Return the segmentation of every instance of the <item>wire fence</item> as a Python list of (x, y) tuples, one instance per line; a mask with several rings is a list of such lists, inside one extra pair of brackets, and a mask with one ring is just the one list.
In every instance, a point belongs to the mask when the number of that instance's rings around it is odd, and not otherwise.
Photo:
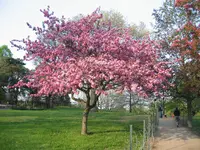
[(145, 120), (142, 121), (143, 129), (144, 130), (138, 131), (134, 131), (132, 125), (130, 125), (130, 134), (128, 147), (125, 148), (125, 150), (151, 150), (153, 146), (154, 140), (154, 135), (158, 127), (159, 122), (159, 118), (158, 113), (155, 109), (154, 111), (152, 111), (151, 115), (148, 115)]

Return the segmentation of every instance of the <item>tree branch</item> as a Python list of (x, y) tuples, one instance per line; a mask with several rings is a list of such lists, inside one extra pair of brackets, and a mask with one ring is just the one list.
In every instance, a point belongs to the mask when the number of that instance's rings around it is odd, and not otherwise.
[(97, 93), (96, 95), (94, 90), (94, 100), (92, 104), (90, 105), (89, 106), (90, 109), (94, 108), (96, 105), (99, 98), (100, 94), (97, 95)]
[(77, 89), (85, 93), (87, 92), (87, 90), (83, 88), (79, 88)]
[(98, 100), (98, 97), (97, 99), (95, 95), (95, 99), (93, 103), (94, 104), (89, 105), (90, 110), (91, 109), (95, 107)]
[(82, 103), (86, 104), (86, 103), (83, 99), (79, 98), (75, 98), (74, 95), (74, 93), (71, 93), (71, 98), (75, 101), (79, 103), (80, 103), (84, 104)]

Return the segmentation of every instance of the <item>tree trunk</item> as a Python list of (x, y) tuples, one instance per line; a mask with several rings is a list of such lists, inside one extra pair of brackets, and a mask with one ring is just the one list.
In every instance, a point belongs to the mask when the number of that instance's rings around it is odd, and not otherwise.
[[(165, 114), (165, 100), (163, 95), (162, 105), (163, 109), (163, 117)], [(164, 93), (163, 92), (163, 94), (164, 94)]]
[(188, 118), (188, 122), (187, 120), (188, 127), (190, 127), (191, 129), (192, 125), (192, 101), (191, 100), (187, 100), (187, 104)]
[(87, 129), (87, 124), (88, 120), (89, 110), (90, 109), (86, 108), (83, 113), (82, 124), (81, 134), (83, 135), (87, 135), (88, 134)]
[(88, 134), (87, 127), (88, 117), (89, 113), (92, 108), (97, 107), (96, 104), (97, 106), (98, 99), (100, 95), (96, 95), (95, 92), (95, 90), (93, 89), (89, 89), (91, 90), (85, 91), (85, 92), (87, 99), (86, 97), (86, 101), (82, 99), (78, 99), (73, 96), (73, 95), (72, 93), (72, 98), (77, 101), (80, 102), (86, 103), (85, 104), (85, 108), (83, 113), (82, 124), (81, 134), (83, 135), (87, 135)]
[(50, 108), (53, 108), (53, 100), (51, 96), (49, 96), (49, 104)]
[(129, 106), (129, 111), (131, 114), (132, 110), (131, 104), (132, 106), (131, 101), (132, 97), (131, 99), (131, 93), (130, 93)]
[(14, 96), (15, 102), (14, 102), (17, 107), (18, 101), (18, 95), (16, 93)]
[(51, 95), (45, 97), (46, 101), (46, 108), (48, 109), (53, 108), (53, 104)]
[[(93, 104), (95, 100), (95, 91), (96, 90), (92, 89), (90, 91), (90, 100), (91, 98), (90, 104)], [(97, 112), (98, 111), (98, 107), (96, 106), (92, 108), (91, 111), (93, 112)]]
[(34, 101), (33, 100), (35, 99), (31, 98), (31, 107), (34, 108)]
[(49, 109), (49, 97), (47, 95), (45, 98), (46, 104), (46, 108)]

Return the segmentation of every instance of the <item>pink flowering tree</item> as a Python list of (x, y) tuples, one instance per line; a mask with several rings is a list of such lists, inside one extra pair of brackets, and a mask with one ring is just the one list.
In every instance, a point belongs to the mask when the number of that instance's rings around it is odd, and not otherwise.
[[(37, 90), (37, 93), (31, 95), (34, 96), (65, 95), (70, 93), (75, 101), (85, 104), (82, 121), (82, 127), (81, 134), (87, 134), (87, 121), (90, 110), (96, 106), (98, 99), (101, 94), (106, 94), (107, 90), (114, 89), (118, 92), (122, 92), (124, 89), (136, 92), (140, 95), (146, 96), (150, 93), (159, 91), (159, 88), (166, 88), (167, 81), (170, 76), (170, 69), (167, 68), (166, 62), (159, 62), (158, 60), (157, 53), (159, 49), (159, 45), (149, 39), (135, 41), (130, 34), (128, 29), (124, 29), (112, 28), (111, 24), (98, 23), (101, 21), (102, 17), (98, 10), (87, 16), (75, 21), (71, 20), (66, 21), (64, 17), (60, 19), (54, 16), (49, 9), (45, 10), (41, 10), (46, 19), (43, 23), (43, 27), (32, 27), (28, 24), (30, 28), (32, 28), (37, 35), (37, 40), (30, 40), (29, 38), (21, 41), (12, 41), (13, 45), (26, 51), (25, 60), (39, 59), (40, 63), (32, 73), (26, 76), (26, 80), (19, 81), (15, 86), (26, 86)], [(86, 99), (77, 98), (73, 96), (80, 91), (85, 93)]]

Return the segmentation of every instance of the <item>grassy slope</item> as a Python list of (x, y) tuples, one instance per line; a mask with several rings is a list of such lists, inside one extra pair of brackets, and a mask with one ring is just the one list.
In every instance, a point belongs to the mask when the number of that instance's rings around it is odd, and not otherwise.
[(91, 134), (87, 136), (80, 136), (82, 110), (73, 108), (68, 108), (66, 109), (44, 110), (37, 111), (21, 110), (0, 110), (0, 149), (5, 150), (63, 150), (120, 150), (128, 147), (129, 129), (129, 124), (133, 124), (133, 130), (136, 132), (142, 132), (142, 121), (143, 117), (137, 117), (127, 113), (123, 112), (105, 112), (91, 113), (89, 117), (89, 125), (88, 127)]

